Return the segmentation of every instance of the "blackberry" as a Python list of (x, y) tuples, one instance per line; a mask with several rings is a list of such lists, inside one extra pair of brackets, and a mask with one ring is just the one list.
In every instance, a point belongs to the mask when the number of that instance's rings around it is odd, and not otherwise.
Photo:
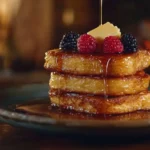
[(128, 53), (132, 53), (137, 51), (137, 41), (135, 37), (133, 35), (129, 34), (124, 34), (121, 38), (122, 43), (124, 47), (124, 52)]
[(80, 35), (74, 32), (71, 31), (69, 32), (63, 36), (63, 37), (59, 45), (59, 48), (63, 50), (77, 50), (77, 39), (78, 39)]

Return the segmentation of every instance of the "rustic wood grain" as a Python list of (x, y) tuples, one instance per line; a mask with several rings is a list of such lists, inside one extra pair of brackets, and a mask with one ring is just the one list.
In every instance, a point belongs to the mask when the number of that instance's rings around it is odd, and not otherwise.
[(12, 126), (2, 123), (0, 123), (0, 149), (3, 150), (35, 150), (33, 149), (40, 150), (47, 150), (51, 149), (55, 150), (59, 149), (72, 150), (76, 149), (83, 150), (83, 149), (90, 150), (94, 149), (95, 150), (103, 149), (104, 150), (144, 150), (149, 150), (150, 148), (150, 138), (146, 137), (139, 138), (128, 141), (127, 138), (121, 139), (123, 140), (117, 139), (116, 140), (109, 138), (104, 141), (102, 137), (97, 137), (93, 138), (93, 137), (89, 138), (77, 137), (77, 136), (73, 138), (73, 137), (57, 135), (49, 135), (45, 133), (41, 133), (36, 131), (33, 131), (28, 129), (12, 127)]

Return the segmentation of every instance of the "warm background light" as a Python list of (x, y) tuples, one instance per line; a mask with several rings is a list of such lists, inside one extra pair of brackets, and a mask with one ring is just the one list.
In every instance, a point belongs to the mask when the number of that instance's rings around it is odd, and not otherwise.
[(74, 19), (75, 17), (74, 16), (75, 14), (73, 9), (68, 9), (64, 10), (64, 11), (62, 15), (62, 19), (64, 24), (68, 26), (74, 23)]

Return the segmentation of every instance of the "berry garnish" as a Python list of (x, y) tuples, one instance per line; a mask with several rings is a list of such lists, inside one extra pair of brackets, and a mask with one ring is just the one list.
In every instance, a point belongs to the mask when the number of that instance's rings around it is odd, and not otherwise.
[(90, 35), (86, 34), (84, 34), (80, 36), (77, 41), (77, 47), (79, 52), (82, 53), (92, 53), (96, 52), (97, 43), (95, 38)]
[(119, 53), (123, 52), (123, 46), (120, 40), (121, 39), (116, 38), (118, 37), (112, 36), (108, 36), (110, 37), (106, 37), (104, 40), (103, 47), (103, 52), (106, 53)]
[(124, 46), (124, 50), (126, 53), (130, 53), (138, 51), (137, 50), (137, 41), (135, 37), (133, 35), (129, 34), (124, 34), (121, 38), (121, 40)]
[(59, 48), (63, 50), (77, 50), (77, 39), (78, 39), (80, 35), (76, 33), (71, 31), (72, 32), (69, 32), (63, 36), (63, 37), (60, 43)]

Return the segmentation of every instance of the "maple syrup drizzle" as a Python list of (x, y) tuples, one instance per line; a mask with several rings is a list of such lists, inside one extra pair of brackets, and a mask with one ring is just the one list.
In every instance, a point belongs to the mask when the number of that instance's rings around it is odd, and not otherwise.
[[(108, 94), (108, 89), (107, 76), (108, 72), (109, 64), (112, 58), (110, 57), (108, 58), (107, 58), (105, 63), (103, 64), (104, 70), (103, 80), (104, 88), (104, 99), (107, 100), (108, 100), (108, 96), (107, 92)], [(106, 119), (107, 117), (105, 113), (103, 117)]]
[[(55, 54), (57, 57), (55, 58), (57, 58), (56, 62), (58, 67), (58, 71), (61, 72), (62, 72), (62, 69), (63, 65), (62, 67), (63, 63), (63, 54), (64, 53), (60, 52)], [(61, 104), (61, 101), (59, 97), (59, 107), (58, 105), (59, 110), (57, 111), (61, 112), (61, 106), (60, 108)], [(61, 115), (60, 117), (61, 113), (59, 113), (59, 118), (61, 118)], [(60, 93), (62, 92), (58, 91), (59, 95), (60, 95)], [(58, 78), (58, 80), (59, 80), (59, 79)]]
[(56, 64), (57, 62), (58, 67), (58, 71), (61, 72), (62, 70), (63, 57), (63, 53), (62, 52), (55, 55), (59, 56), (55, 58), (57, 58), (56, 62), (57, 60)]
[(108, 99), (108, 93), (107, 95), (108, 91), (107, 77), (109, 64), (112, 58), (108, 58), (105, 65), (104, 74), (103, 80), (104, 84), (104, 97), (107, 101)]
[(102, 24), (102, 17), (103, 9), (102, 8), (103, 4), (103, 0), (101, 0), (101, 16), (100, 21), (101, 19), (101, 26)]

